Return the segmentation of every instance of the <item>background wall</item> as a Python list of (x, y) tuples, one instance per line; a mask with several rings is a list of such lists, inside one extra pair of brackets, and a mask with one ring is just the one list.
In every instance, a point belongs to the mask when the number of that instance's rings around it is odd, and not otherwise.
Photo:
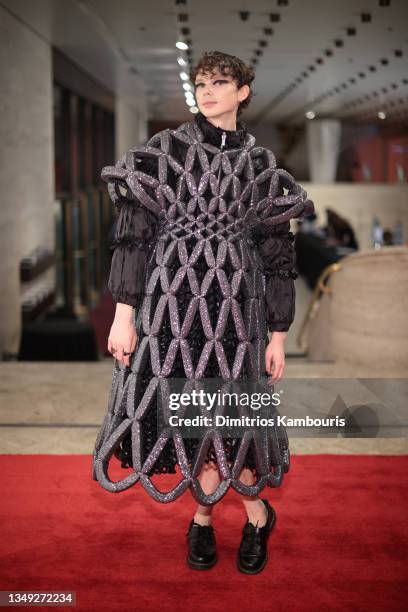
[(371, 236), (371, 229), (374, 214), (378, 217), (383, 227), (388, 227), (392, 230), (396, 221), (401, 220), (404, 225), (405, 238), (407, 242), (408, 230), (408, 185), (374, 183), (368, 184), (351, 184), (347, 183), (321, 184), (300, 182), (314, 202), (317, 216), (317, 225), (326, 225), (326, 208), (332, 209), (350, 222), (355, 232), (361, 249), (372, 249)]
[(0, 217), (0, 269), (1, 281), (0, 304), (0, 353), (17, 353), (21, 326), (19, 266), (20, 259), (34, 248), (40, 245), (54, 249), (53, 203), (54, 199), (53, 121), (52, 96), (52, 71), (50, 46), (41, 38), (0, 7), (0, 72), (2, 76), (2, 89), (8, 93), (0, 97), (0, 189), (1, 196)]

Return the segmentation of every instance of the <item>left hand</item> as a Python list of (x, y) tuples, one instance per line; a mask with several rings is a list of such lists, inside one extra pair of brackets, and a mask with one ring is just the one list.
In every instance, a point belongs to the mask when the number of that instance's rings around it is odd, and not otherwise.
[(286, 337), (286, 332), (273, 332), (272, 337), (266, 348), (265, 355), (265, 370), (273, 377), (267, 380), (267, 384), (273, 385), (282, 378), (285, 366), (285, 360), (284, 341)]

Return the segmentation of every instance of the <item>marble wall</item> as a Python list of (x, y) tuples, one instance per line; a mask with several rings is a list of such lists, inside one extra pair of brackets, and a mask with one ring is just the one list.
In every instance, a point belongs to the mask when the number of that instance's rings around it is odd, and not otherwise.
[(1, 281), (0, 304), (0, 355), (16, 354), (19, 347), (21, 324), (19, 265), (21, 258), (39, 245), (54, 249), (54, 223), (53, 219), (54, 185), (53, 142), (52, 76), (51, 48), (42, 38), (0, 7), (0, 76), (3, 94), (0, 98), (0, 191), (1, 195), (0, 218), (0, 263)]

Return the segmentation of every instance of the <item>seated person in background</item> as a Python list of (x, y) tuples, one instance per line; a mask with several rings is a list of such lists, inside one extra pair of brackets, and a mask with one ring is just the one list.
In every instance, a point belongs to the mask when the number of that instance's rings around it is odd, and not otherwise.
[(295, 243), (297, 266), (300, 275), (304, 277), (310, 289), (314, 288), (321, 273), (327, 266), (337, 262), (351, 252), (359, 248), (351, 225), (331, 209), (326, 209), (327, 223), (326, 227), (315, 227), (316, 215), (310, 215), (299, 223)]
[(348, 221), (327, 207), (326, 212), (327, 216), (326, 237), (326, 244), (337, 247), (344, 247), (355, 250), (358, 250), (358, 244), (353, 229)]

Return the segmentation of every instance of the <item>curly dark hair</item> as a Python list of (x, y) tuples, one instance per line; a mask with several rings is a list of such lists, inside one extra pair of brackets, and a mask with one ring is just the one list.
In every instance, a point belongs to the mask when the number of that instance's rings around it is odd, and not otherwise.
[(250, 92), (246, 99), (239, 104), (237, 111), (237, 116), (240, 115), (243, 109), (247, 108), (254, 94), (251, 87), (251, 84), (255, 78), (255, 73), (253, 69), (237, 57), (229, 54), (217, 51), (205, 52), (198, 62), (196, 66), (191, 69), (190, 74), (190, 79), (194, 86), (196, 77), (199, 72), (213, 74), (217, 69), (223, 76), (230, 75), (237, 83), (238, 89), (245, 85), (250, 86)]

